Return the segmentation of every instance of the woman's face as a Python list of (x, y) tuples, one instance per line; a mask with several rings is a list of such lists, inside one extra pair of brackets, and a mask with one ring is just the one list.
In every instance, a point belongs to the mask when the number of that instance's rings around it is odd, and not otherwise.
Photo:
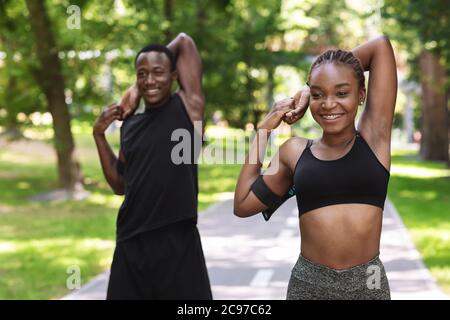
[(350, 126), (354, 126), (355, 119), (360, 101), (365, 98), (365, 92), (363, 88), (359, 88), (358, 80), (355, 76), (351, 67), (343, 65), (331, 63), (326, 63), (314, 69), (310, 76), (310, 109), (313, 117), (326, 133), (338, 133)]

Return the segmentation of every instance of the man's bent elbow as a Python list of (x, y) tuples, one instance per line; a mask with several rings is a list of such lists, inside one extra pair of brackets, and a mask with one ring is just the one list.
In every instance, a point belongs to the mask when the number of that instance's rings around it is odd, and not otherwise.
[(391, 47), (392, 46), (391, 43), (389, 36), (385, 35), (381, 35), (378, 37), (378, 41), (384, 45), (387, 46)]
[(117, 189), (113, 189), (114, 194), (117, 195), (124, 195), (125, 193), (123, 189), (119, 189), (115, 188)]
[(182, 32), (180, 33), (179, 33), (177, 37), (179, 38), (181, 42), (193, 42), (193, 39), (187, 34), (183, 32)]
[(125, 193), (124, 186), (122, 185), (111, 185), (111, 188), (115, 195), (124, 195)]

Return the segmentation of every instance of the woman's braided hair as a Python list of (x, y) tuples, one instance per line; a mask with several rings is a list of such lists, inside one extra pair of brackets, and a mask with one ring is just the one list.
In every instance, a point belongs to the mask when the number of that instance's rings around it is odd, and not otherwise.
[(360, 62), (353, 54), (352, 52), (338, 49), (339, 50), (329, 50), (318, 56), (314, 62), (311, 66), (308, 76), (307, 84), (309, 85), (310, 81), (310, 77), (313, 70), (323, 64), (328, 63), (333, 63), (347, 65), (352, 68), (355, 76), (358, 81), (360, 88), (365, 88), (365, 80), (364, 71)]

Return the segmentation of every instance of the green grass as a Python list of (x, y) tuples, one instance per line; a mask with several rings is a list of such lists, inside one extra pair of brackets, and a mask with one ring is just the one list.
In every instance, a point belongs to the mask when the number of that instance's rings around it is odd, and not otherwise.
[[(30, 196), (56, 189), (56, 174), (54, 153), (50, 145), (43, 144), (50, 141), (51, 134), (46, 127), (26, 131), (29, 137), (37, 138), (38, 142), (31, 142), (14, 144), (0, 150), (0, 299), (56, 299), (70, 292), (66, 287), (68, 267), (75, 265), (80, 267), (82, 285), (110, 266), (114, 248), (115, 232), (115, 219), (123, 197), (113, 195), (106, 183), (102, 174), (89, 126), (74, 125), (74, 132), (78, 152), (86, 180), (86, 188), (92, 195), (85, 201), (69, 201), (57, 203), (38, 203), (29, 201)], [(199, 211), (204, 210), (211, 204), (232, 195), (240, 166), (235, 165), (199, 165)], [(116, 132), (107, 138), (117, 151), (118, 145), (118, 136)]]
[[(92, 197), (84, 201), (69, 201), (62, 203), (33, 203), (27, 200), (37, 193), (49, 191), (56, 187), (56, 173), (53, 153), (49, 153), (44, 150), (39, 153), (23, 148), (19, 150), (7, 147), (0, 152), (0, 221), (0, 299), (48, 299), (57, 298), (69, 292), (66, 288), (67, 268), (71, 265), (78, 265), (81, 270), (81, 280), (84, 284), (91, 278), (108, 267), (114, 247), (114, 231), (116, 210), (115, 206), (120, 204), (120, 198), (111, 194), (98, 173), (98, 166), (92, 161), (93, 155), (89, 153), (80, 157), (89, 182), (87, 189), (92, 192)], [(34, 146), (42, 150), (45, 145)], [(30, 147), (35, 144), (27, 143)]]
[(414, 243), (421, 254), (425, 263), (440, 286), (446, 293), (450, 295), (450, 171), (444, 164), (430, 161), (419, 161), (413, 151), (394, 152), (389, 187), (389, 196), (402, 218), (412, 237)]

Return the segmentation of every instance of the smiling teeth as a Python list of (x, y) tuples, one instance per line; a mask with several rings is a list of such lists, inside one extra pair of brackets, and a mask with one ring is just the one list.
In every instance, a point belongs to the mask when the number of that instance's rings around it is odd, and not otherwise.
[(154, 93), (158, 92), (160, 90), (156, 89), (150, 89), (152, 90), (147, 90), (147, 92), (151, 94)]
[(323, 118), (328, 120), (332, 120), (335, 119), (341, 115), (322, 115)]

